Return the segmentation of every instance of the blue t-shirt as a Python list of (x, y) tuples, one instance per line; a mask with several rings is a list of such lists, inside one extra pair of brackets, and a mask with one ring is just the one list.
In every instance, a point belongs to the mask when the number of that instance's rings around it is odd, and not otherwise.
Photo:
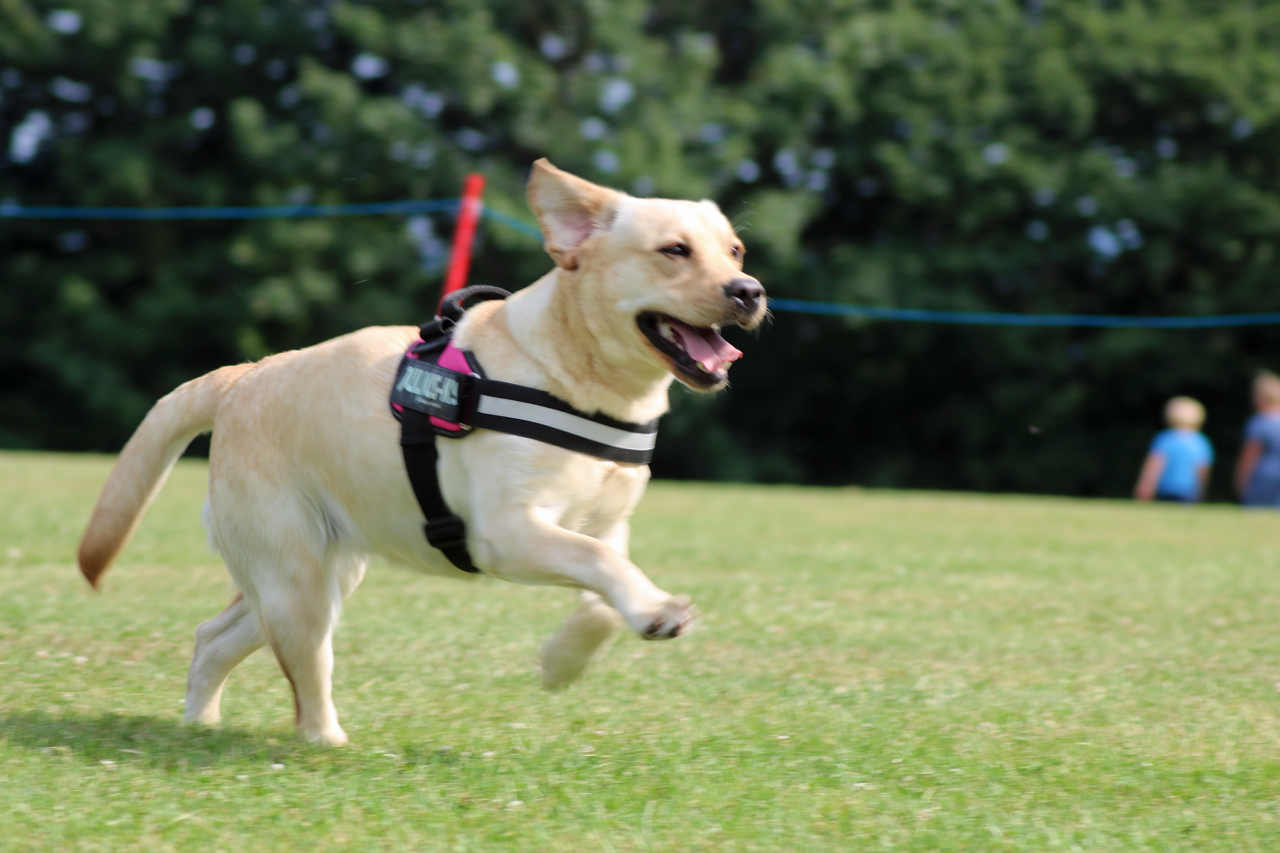
[(1262, 452), (1245, 489), (1243, 503), (1249, 506), (1280, 506), (1280, 411), (1255, 414), (1248, 422), (1245, 432), (1245, 441), (1259, 441), (1262, 447)]
[(1199, 431), (1174, 428), (1160, 432), (1153, 441), (1149, 452), (1164, 456), (1165, 462), (1156, 490), (1157, 497), (1170, 497), (1185, 500), (1197, 500), (1200, 496), (1199, 468), (1213, 464), (1213, 451), (1210, 443)]

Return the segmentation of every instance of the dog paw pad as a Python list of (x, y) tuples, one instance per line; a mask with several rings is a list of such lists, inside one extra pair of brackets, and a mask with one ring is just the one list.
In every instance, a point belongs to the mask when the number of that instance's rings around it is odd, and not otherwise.
[(671, 639), (687, 633), (691, 630), (696, 616), (689, 597), (684, 594), (668, 599), (659, 609), (641, 635), (643, 639), (652, 640)]

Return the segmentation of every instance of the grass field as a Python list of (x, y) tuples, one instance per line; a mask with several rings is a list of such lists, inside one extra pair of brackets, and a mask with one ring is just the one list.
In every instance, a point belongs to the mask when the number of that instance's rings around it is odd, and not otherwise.
[(1141, 506), (1118, 502), (660, 483), (651, 487), (634, 521), (633, 556), (664, 589), (692, 594), (704, 615), (698, 632), (669, 644), (622, 637), (583, 682), (558, 695), (541, 692), (533, 672), (538, 646), (572, 605), (567, 591), (435, 580), (377, 564), (349, 604), (338, 636), (335, 698), (353, 747), (328, 751), (303, 744), (292, 732), (292, 699), (273, 658), (259, 652), (230, 676), (219, 729), (181, 726), (181, 701), (194, 627), (223, 608), (232, 593), (225, 572), (206, 548), (198, 517), (206, 477), (203, 464), (182, 462), (100, 595), (88, 590), (71, 562), (81, 528), (111, 459), (0, 453), (0, 850), (567, 851), (1047, 850), (1280, 851), (1280, 517), (1220, 507)]

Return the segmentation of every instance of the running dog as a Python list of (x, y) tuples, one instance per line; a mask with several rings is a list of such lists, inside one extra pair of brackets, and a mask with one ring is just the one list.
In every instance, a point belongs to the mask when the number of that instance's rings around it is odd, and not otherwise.
[[(157, 402), (124, 448), (99, 497), (79, 549), (80, 570), (94, 587), (129, 540), (181, 452), (196, 435), (212, 431), (208, 497), (202, 514), (212, 547), (222, 556), (240, 592), (224, 611), (198, 627), (186, 691), (185, 720), (217, 723), (223, 686), (231, 670), (256, 649), (269, 644), (294, 690), (298, 728), (311, 741), (334, 746), (348, 743), (331, 698), (332, 636), (344, 600), (357, 588), (373, 555), (432, 574), (467, 578), (423, 537), (423, 514), (411, 488), (388, 395), (403, 356), (419, 335), (414, 327), (370, 327), (311, 347), (213, 371), (181, 386)], [(453, 343), (470, 352), (490, 378), (548, 393), (576, 410), (629, 424), (652, 422), (666, 411), (672, 378), (701, 393), (720, 390), (739, 353), (717, 331), (726, 323), (754, 329), (766, 314), (765, 290), (742, 270), (743, 245), (715, 203), (635, 198), (562, 172), (544, 159), (534, 163), (526, 192), (555, 265), (551, 272), (503, 301), (487, 301), (467, 311), (454, 330)], [(659, 589), (628, 557), (629, 519), (649, 479), (648, 465), (613, 462), (523, 436), (477, 428), (462, 440), (438, 440), (438, 490), (466, 527), (466, 546), (481, 572), (506, 581), (578, 588), (581, 602), (542, 650), (542, 680), (552, 690), (575, 680), (621, 622), (644, 639), (671, 639), (688, 631), (694, 619), (690, 601)]]

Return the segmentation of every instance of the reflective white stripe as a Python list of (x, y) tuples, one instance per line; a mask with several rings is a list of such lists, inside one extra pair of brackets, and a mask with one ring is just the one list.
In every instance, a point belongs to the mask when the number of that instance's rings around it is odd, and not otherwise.
[(479, 413), (537, 423), (599, 443), (626, 450), (649, 451), (656, 447), (656, 433), (635, 433), (616, 428), (568, 413), (524, 402), (489, 396), (481, 396), (477, 408)]

